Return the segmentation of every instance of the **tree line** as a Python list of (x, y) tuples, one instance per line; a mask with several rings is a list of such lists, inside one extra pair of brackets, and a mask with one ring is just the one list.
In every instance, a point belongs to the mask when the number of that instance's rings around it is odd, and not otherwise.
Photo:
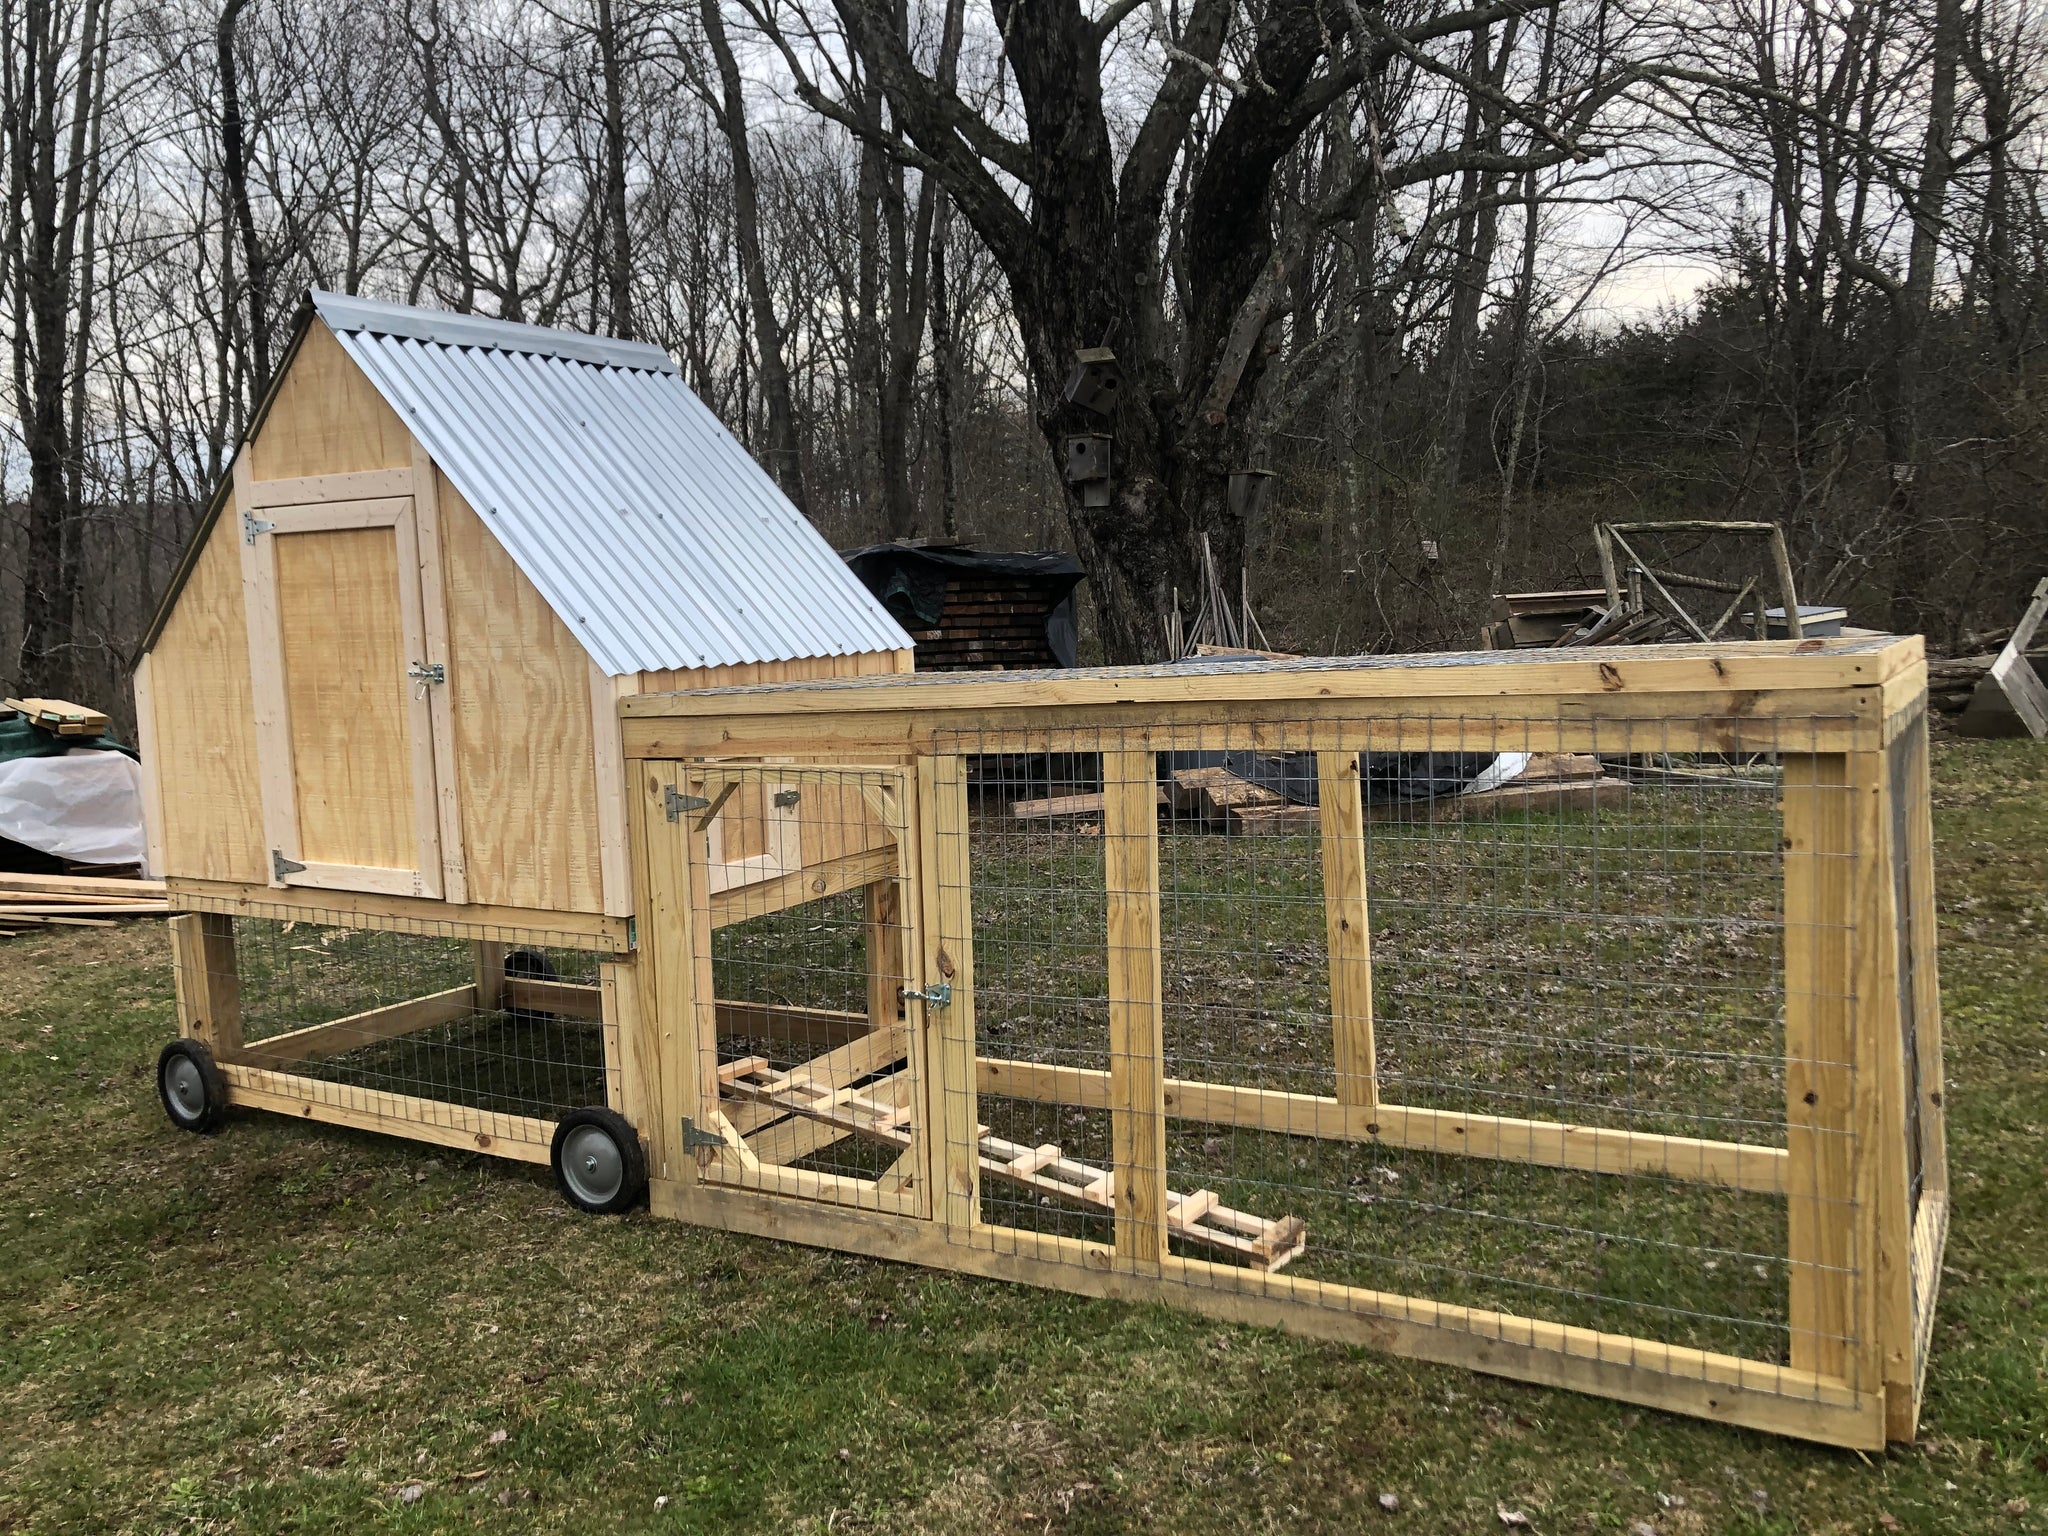
[[(0, 274), (12, 406), (0, 474), (0, 679), (9, 690), (87, 697), (124, 711), (130, 651), (281, 357), (307, 286), (653, 340), (835, 544), (915, 537), (1074, 550), (1089, 568), (1088, 647), (1111, 661), (1159, 655), (1167, 612), (1197, 592), (1202, 549), (1247, 584), (1275, 644), (1339, 652), (1470, 644), (1491, 591), (1584, 579), (1594, 517), (1723, 516), (1782, 520), (1808, 597), (1953, 645), (2010, 613), (2048, 557), (2042, 502), (2041, 7), (2018, 0), (1392, 0), (545, 0), (363, 0), (344, 8), (286, 0), (0, 0), (0, 118), (8, 191)], [(1107, 439), (1107, 480), (1066, 474), (1074, 438)], [(1084, 350), (1112, 389), (1073, 388)]]

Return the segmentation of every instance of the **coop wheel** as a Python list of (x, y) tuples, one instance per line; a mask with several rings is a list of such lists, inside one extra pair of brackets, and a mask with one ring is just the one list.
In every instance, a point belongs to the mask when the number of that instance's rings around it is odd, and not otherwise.
[[(531, 980), (552, 982), (560, 979), (558, 970), (543, 952), (531, 949), (517, 949), (506, 953), (503, 964), (506, 980)], [(510, 1018), (522, 1023), (540, 1023), (552, 1020), (556, 1015), (546, 1011), (520, 1008), (507, 1009)]]
[(227, 1083), (206, 1046), (195, 1040), (180, 1039), (170, 1042), (160, 1054), (157, 1069), (159, 1095), (168, 1118), (179, 1128), (197, 1133), (209, 1133), (219, 1128), (227, 1103)]
[(603, 1107), (572, 1111), (559, 1122), (553, 1139), (551, 1162), (557, 1186), (569, 1203), (586, 1212), (605, 1214), (624, 1210), (638, 1201), (645, 1192), (647, 1177), (645, 1158), (637, 1135), (623, 1117)]

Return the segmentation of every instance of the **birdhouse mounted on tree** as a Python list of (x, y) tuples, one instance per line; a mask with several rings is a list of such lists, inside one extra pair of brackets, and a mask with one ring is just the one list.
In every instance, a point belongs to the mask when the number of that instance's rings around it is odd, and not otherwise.
[(1078, 349), (1063, 391), (1064, 399), (1097, 414), (1106, 416), (1113, 411), (1123, 382), (1123, 372), (1112, 350), (1106, 347)]

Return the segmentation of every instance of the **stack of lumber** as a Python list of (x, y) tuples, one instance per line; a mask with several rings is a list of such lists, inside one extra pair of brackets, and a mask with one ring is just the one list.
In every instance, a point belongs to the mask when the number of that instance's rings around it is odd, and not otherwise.
[(943, 606), (937, 626), (911, 630), (917, 671), (1043, 669), (1060, 665), (1047, 636), (1047, 622), (1065, 590), (1034, 576), (963, 570), (947, 579)]
[(24, 929), (63, 927), (113, 927), (117, 921), (140, 917), (165, 916), (168, 910), (163, 881), (153, 880), (0, 872), (0, 937), (10, 937)]
[(106, 731), (110, 720), (105, 714), (65, 700), (38, 698), (9, 698), (0, 701), (5, 708), (21, 714), (32, 724), (59, 736), (98, 737)]
[(1240, 834), (1267, 834), (1314, 831), (1321, 825), (1318, 808), (1293, 803), (1279, 793), (1239, 777), (1220, 765), (1179, 770), (1174, 773), (1171, 797), (1175, 813), (1179, 818), (1199, 820)]
[[(1367, 821), (1437, 818), (1476, 819), (1499, 812), (1583, 810), (1612, 807), (1623, 803), (1629, 790), (1625, 781), (1604, 775), (1596, 757), (1577, 754), (1534, 754), (1519, 777), (1493, 790), (1427, 799), (1372, 804), (1365, 807)], [(1185, 769), (1174, 774), (1173, 803), (1177, 814), (1206, 822), (1242, 836), (1313, 832), (1321, 826), (1318, 807), (1295, 804), (1278, 793), (1245, 780), (1220, 767)]]

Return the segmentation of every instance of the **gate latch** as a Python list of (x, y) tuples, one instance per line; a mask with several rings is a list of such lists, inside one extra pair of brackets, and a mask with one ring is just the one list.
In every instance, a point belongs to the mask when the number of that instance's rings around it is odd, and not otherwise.
[(899, 997), (906, 1001), (915, 999), (935, 1008), (943, 1008), (949, 1006), (952, 998), (952, 988), (949, 982), (939, 982), (928, 988), (921, 989), (899, 988)]

